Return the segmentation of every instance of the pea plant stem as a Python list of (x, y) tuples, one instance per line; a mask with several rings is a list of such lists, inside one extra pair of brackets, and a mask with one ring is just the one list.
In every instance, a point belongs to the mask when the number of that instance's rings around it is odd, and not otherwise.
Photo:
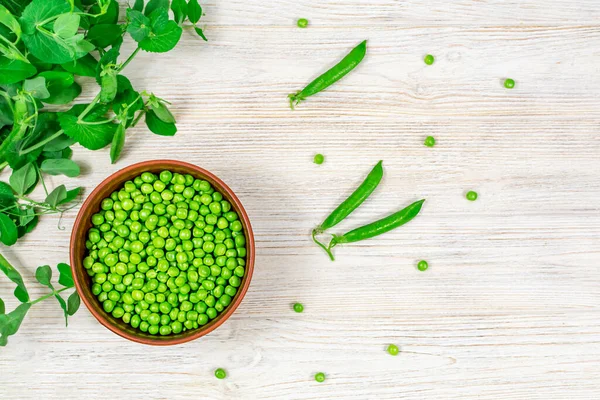
[(0, 173), (7, 165), (8, 167), (8, 162), (6, 161), (1, 163), (0, 164)]
[(140, 47), (137, 47), (128, 58), (121, 66), (119, 69), (119, 71), (121, 71), (130, 63), (140, 50)]
[(92, 101), (83, 111), (78, 117), (78, 123), (79, 123), (84, 120), (83, 119), (93, 108), (98, 102), (100, 99), (100, 93), (98, 93)]
[(37, 303), (45, 300), (49, 298), (66, 290), (70, 289), (69, 287), (65, 287), (58, 290), (54, 290), (50, 293), (39, 298), (33, 301), (29, 302), (29, 304), (33, 305)]
[(41, 147), (42, 147), (53, 140), (57, 138), (65, 132), (61, 129), (52, 135), (37, 143), (23, 150), (20, 150), (19, 153), (21, 156), (29, 153)]

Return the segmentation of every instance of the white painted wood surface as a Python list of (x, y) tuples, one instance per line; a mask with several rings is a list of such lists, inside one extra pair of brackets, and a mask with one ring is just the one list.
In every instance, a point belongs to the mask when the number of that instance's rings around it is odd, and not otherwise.
[[(172, 348), (151, 348), (127, 342), (100, 326), (86, 309), (82, 309), (65, 329), (58, 306), (49, 301), (33, 308), (19, 332), (0, 353), (0, 399), (590, 399), (600, 397), (600, 95), (600, 5), (597, 0), (383, 0), (307, 1), (210, 0), (204, 2), (206, 45), (188, 31), (175, 51), (164, 55), (142, 54), (126, 69), (135, 86), (171, 100), (180, 131), (174, 139), (153, 136), (143, 126), (130, 133), (122, 161), (110, 166), (107, 151), (76, 150), (74, 159), (83, 164), (84, 175), (77, 179), (52, 178), (53, 183), (81, 184), (90, 190), (110, 173), (137, 161), (166, 157), (196, 163), (218, 174), (237, 192), (250, 214), (257, 239), (257, 267), (251, 288), (240, 308), (224, 326), (201, 340)], [(428, 198), (421, 215), (407, 226), (374, 240), (338, 249), (334, 264), (310, 240), (308, 231), (345, 197), (379, 159), (384, 159), (385, 179), (371, 199), (339, 227), (342, 231), (391, 212), (419, 198)], [(44, 293), (32, 281), (36, 265), (67, 260), (70, 229), (76, 213), (72, 211), (61, 221), (66, 230), (57, 230), (58, 217), (48, 217), (20, 245), (3, 252), (23, 270), (34, 294)], [(366, 60), (342, 82), (290, 112), (285, 96), (308, 82), (365, 38), (370, 40)], [(393, 358), (384, 351), (388, 343), (399, 344), (402, 354)], [(230, 375), (222, 382), (213, 377), (213, 368), (224, 367)], [(481, 198), (472, 204), (463, 198), (470, 188), (479, 192)], [(430, 271), (420, 272), (414, 267), (419, 258), (430, 261)], [(507, 76), (517, 81), (515, 90), (505, 90), (500, 82)], [(298, 16), (310, 19), (308, 30), (294, 27)], [(318, 371), (327, 372), (327, 382), (318, 385), (312, 377)], [(437, 57), (434, 66), (425, 66), (421, 59), (429, 52)], [(439, 142), (433, 150), (422, 145), (427, 134)], [(322, 167), (311, 162), (317, 151), (327, 156)], [(290, 310), (294, 301), (305, 303), (303, 315)], [(5, 299), (12, 286), (1, 280), (0, 294)]]

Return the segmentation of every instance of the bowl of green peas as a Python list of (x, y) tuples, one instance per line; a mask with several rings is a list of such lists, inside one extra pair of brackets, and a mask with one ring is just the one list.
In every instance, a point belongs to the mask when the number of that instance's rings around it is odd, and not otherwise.
[(208, 171), (191, 164), (169, 160), (145, 161), (126, 167), (105, 179), (88, 197), (80, 209), (72, 231), (70, 260), (76, 287), (85, 305), (99, 322), (113, 332), (129, 340), (150, 345), (172, 345), (187, 342), (208, 334), (226, 321), (240, 304), (249, 287), (253, 272), (255, 253), (254, 238), (249, 218), (239, 199), (223, 181)]

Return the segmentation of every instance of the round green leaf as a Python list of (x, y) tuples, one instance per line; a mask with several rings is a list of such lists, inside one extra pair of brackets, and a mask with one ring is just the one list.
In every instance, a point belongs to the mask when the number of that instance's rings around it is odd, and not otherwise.
[(154, 112), (158, 118), (162, 121), (166, 123), (174, 123), (176, 122), (174, 117), (170, 111), (165, 104), (159, 101), (151, 105), (151, 107)]
[(69, 316), (71, 316), (75, 314), (79, 308), (80, 306), (80, 297), (76, 291), (69, 296), (67, 303), (67, 312)]
[(197, 0), (190, 0), (188, 4), (188, 17), (189, 21), (193, 24), (195, 24), (200, 20), (202, 13), (202, 9), (200, 5)]
[(41, 76), (37, 76), (37, 77), (30, 79), (24, 81), (23, 86), (23, 90), (30, 93), (34, 97), (38, 99), (44, 99), (50, 97), (50, 94), (46, 86), (46, 79)]
[(167, 136), (173, 136), (177, 131), (175, 124), (171, 123), (166, 123), (159, 119), (157, 115), (150, 109), (146, 114), (146, 119), (145, 119), (147, 127), (154, 133), (158, 135)]
[(87, 34), (86, 39), (95, 45), (100, 48), (105, 48), (117, 42), (121, 38), (122, 34), (122, 26), (114, 24), (100, 24), (98, 25), (94, 25), (88, 30)]
[(72, 287), (75, 285), (74, 284), (71, 267), (67, 264), (63, 263), (60, 263), (56, 266), (60, 273), (58, 283), (66, 287)]
[[(83, 146), (91, 150), (97, 150), (104, 147), (110, 143), (117, 126), (112, 123), (107, 123), (95, 125), (88, 125), (79, 121), (77, 116), (66, 113), (60, 113), (58, 116), (59, 123), (65, 134), (78, 142)], [(93, 123), (96, 118), (93, 118), (90, 112), (90, 115), (86, 116), (83, 122), (89, 121)]]
[(12, 219), (5, 214), (0, 214), (0, 241), (7, 246), (11, 246), (16, 243), (18, 237), (18, 233), (17, 228), (15, 224)]
[(73, 161), (69, 159), (47, 159), (42, 162), (41, 166), (41, 170), (46, 173), (52, 175), (58, 175), (62, 174), (69, 177), (77, 177), (80, 173), (80, 166)]
[(18, 194), (22, 195), (28, 192), (28, 191), (37, 181), (37, 174), (34, 166), (32, 163), (28, 163), (15, 171), (14, 170), (9, 179), (9, 182), (14, 191)]
[(19, 82), (36, 74), (37, 70), (32, 64), (17, 60), (11, 60), (5, 57), (0, 57), (0, 84), (11, 84)]
[(177, 45), (182, 33), (182, 28), (173, 21), (168, 21), (164, 28), (157, 32), (151, 32), (146, 38), (139, 42), (139, 45), (142, 50), (159, 53), (170, 51)]
[(37, 268), (35, 275), (36, 280), (41, 284), (45, 286), (51, 287), (52, 269), (47, 265), (43, 266), (41, 266)]
[(79, 26), (80, 20), (80, 16), (77, 14), (69, 13), (65, 13), (60, 15), (54, 22), (53, 28), (55, 33), (59, 36), (63, 38), (68, 38), (73, 36), (77, 33)]

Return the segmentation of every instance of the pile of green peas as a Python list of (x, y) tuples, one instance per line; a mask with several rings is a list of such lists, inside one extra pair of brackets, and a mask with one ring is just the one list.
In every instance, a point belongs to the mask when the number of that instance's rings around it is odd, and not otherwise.
[(246, 257), (246, 242), (242, 224), (229, 202), (205, 180), (197, 179), (188, 174), (184, 175), (164, 170), (158, 176), (148, 171), (128, 182), (101, 202), (101, 210), (91, 217), (92, 226), (86, 242), (87, 254), (82, 263), (92, 280), (92, 290), (106, 312), (135, 328), (153, 335), (164, 335), (176, 334), (205, 325), (230, 305), (240, 286), (245, 273)]

